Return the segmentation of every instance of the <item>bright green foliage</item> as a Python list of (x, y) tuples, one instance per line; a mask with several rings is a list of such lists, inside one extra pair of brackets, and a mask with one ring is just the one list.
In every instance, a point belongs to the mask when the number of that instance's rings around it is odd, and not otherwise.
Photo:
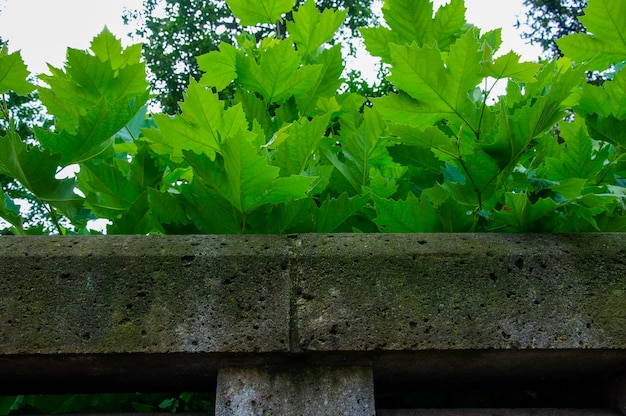
[(257, 0), (253, 2), (246, 0), (227, 0), (227, 3), (233, 12), (240, 20), (241, 25), (246, 26), (253, 26), (260, 23), (275, 24), (278, 19), (284, 14), (290, 11), (294, 5), (294, 0)]
[[(55, 118), (55, 131), (37, 130), (37, 139), (45, 150), (27, 146), (14, 132), (0, 139), (0, 173), (10, 175), (75, 222), (77, 232), (84, 231), (85, 218), (109, 219), (108, 233), (464, 232), (475, 231), (550, 232), (561, 231), (626, 230), (626, 161), (624, 155), (626, 123), (626, 75), (620, 43), (611, 40), (616, 28), (597, 27), (605, 7), (598, 1), (590, 3), (586, 22), (594, 36), (581, 42), (601, 43), (604, 52), (596, 58), (565, 48), (565, 58), (538, 63), (522, 62), (514, 51), (494, 58), (501, 43), (499, 30), (483, 33), (465, 22), (463, 0), (454, 0), (436, 11), (428, 0), (386, 0), (383, 10), (387, 25), (362, 30), (368, 50), (388, 64), (394, 92), (372, 100), (354, 93), (340, 93), (344, 63), (340, 47), (327, 44), (346, 16), (345, 11), (318, 11), (311, 0), (302, 5), (287, 23), (287, 32), (257, 40), (252, 29), (239, 35), (237, 47), (222, 43), (219, 50), (197, 58), (204, 74), (198, 83), (192, 80), (180, 104), (181, 114), (146, 117), (147, 86), (137, 47), (124, 48), (106, 30), (92, 42), (92, 54), (69, 49), (66, 69), (51, 68), (52, 74), (43, 78), (51, 88), (41, 90), (42, 99)], [(272, 24), (294, 5), (279, 1), (243, 2), (227, 2), (244, 25)], [(615, 74), (601, 86), (586, 84), (585, 69), (612, 66)], [(12, 200), (0, 194), (0, 214), (19, 232), (23, 231)], [(80, 170), (75, 179), (55, 180), (56, 169), (76, 162)], [(23, 69), (18, 64), (9, 76), (25, 89)], [(615, 8), (615, 22), (625, 18), (626, 8)], [(500, 97), (493, 94), (495, 83), (507, 85)]]
[(62, 166), (80, 162), (96, 157), (110, 148), (113, 143), (113, 135), (125, 126), (146, 102), (149, 97), (144, 64), (140, 62), (140, 49), (136, 46), (123, 50), (120, 42), (106, 29), (91, 42), (95, 56), (75, 49), (68, 49), (66, 71), (50, 67), (52, 75), (41, 77), (51, 88), (40, 88), (40, 98), (50, 113), (56, 117), (56, 132), (40, 129), (36, 130), (36, 136), (40, 143), (55, 153), (60, 153)]
[(34, 86), (26, 80), (30, 74), (18, 51), (9, 55), (6, 45), (0, 49), (0, 94), (4, 94), (11, 90), (20, 95), (26, 95), (34, 90)]
[(500, 56), (492, 62), (487, 62), (483, 67), (482, 75), (489, 76), (499, 79), (509, 78), (522, 83), (532, 83), (536, 81), (535, 76), (541, 65), (530, 62), (519, 63), (520, 56), (512, 51), (507, 54)]
[(241, 106), (238, 106), (225, 110), (224, 103), (219, 100), (218, 95), (192, 81), (185, 97), (185, 102), (181, 103), (182, 115), (174, 118), (161, 114), (153, 116), (160, 129), (146, 130), (145, 135), (154, 142), (153, 146), (159, 153), (168, 154), (172, 160), (177, 162), (183, 159), (183, 151), (190, 150), (200, 154), (205, 154), (214, 160), (216, 152), (219, 152), (220, 144), (223, 139), (237, 133), (242, 124), (246, 122)]
[(295, 42), (299, 54), (305, 56), (317, 50), (323, 44), (331, 40), (336, 32), (344, 21), (347, 13), (346, 11), (333, 11), (329, 9), (320, 14), (313, 0), (308, 0), (305, 4), (300, 7), (298, 11), (293, 13), (293, 21), (287, 21), (287, 29), (291, 39)]
[(580, 21), (591, 34), (583, 33), (577, 33), (569, 35), (557, 40), (557, 44), (563, 53), (579, 64), (586, 63), (588, 69), (604, 70), (609, 66), (626, 60), (626, 3), (622, 0), (589, 0), (589, 5), (584, 11), (584, 15), (579, 18)]
[(384, 62), (389, 63), (391, 59), (389, 53), (389, 44), (409, 45), (415, 42), (417, 48), (436, 45), (444, 51), (457, 38), (463, 34), (465, 23), (465, 13), (466, 9), (463, 0), (453, 0), (438, 10), (433, 20), (433, 4), (428, 0), (385, 0), (383, 7), (383, 14), (389, 29), (382, 27), (361, 29), (367, 48), (372, 55), (380, 56)]
[(276, 102), (283, 101), (293, 95), (301, 98), (313, 87), (320, 77), (321, 66), (317, 65), (301, 66), (301, 59), (289, 40), (277, 40), (268, 45), (263, 54), (257, 59), (252, 56), (238, 56), (237, 68), (242, 70), (238, 74), (238, 81), (245, 87), (262, 95), (267, 102)]

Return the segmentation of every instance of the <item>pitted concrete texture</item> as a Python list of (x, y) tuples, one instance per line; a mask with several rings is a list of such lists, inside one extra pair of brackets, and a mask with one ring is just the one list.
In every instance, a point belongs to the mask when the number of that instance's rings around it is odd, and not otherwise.
[(373, 381), (371, 368), (359, 367), (331, 367), (287, 368), (260, 368), (225, 368), (220, 370), (218, 376), (216, 403), (216, 416), (292, 415), (297, 416), (372, 416), (376, 414), (374, 400)]
[(561, 235), (455, 234), (378, 234), (202, 236), (0, 237), (0, 383), (15, 386), (65, 386), (100, 385), (131, 389), (130, 380), (145, 380), (143, 385), (152, 386), (155, 371), (195, 386), (214, 379), (219, 367), (279, 365), (300, 360), (317, 365), (372, 366), (376, 380), (460, 377), (478, 380), (537, 377), (594, 375), (606, 381), (626, 369), (626, 233)]
[(530, 235), (468, 234), (341, 234), (289, 236), (114, 236), (92, 237), (0, 237), (0, 354), (33, 353), (291, 352), (326, 351), (509, 349), (626, 349), (626, 234)]
[(288, 351), (289, 347), (289, 304), (290, 288), (286, 239), (262, 236), (252, 239), (215, 236), (196, 237), (100, 236), (94, 237), (13, 237), (0, 239), (0, 354), (137, 353), (210, 352), (246, 352)]
[(626, 349), (626, 234), (535, 235), (461, 234), (444, 235), (354, 235), (302, 236), (295, 285), (301, 293), (296, 300), (299, 348), (303, 351), (374, 350), (553, 349)]

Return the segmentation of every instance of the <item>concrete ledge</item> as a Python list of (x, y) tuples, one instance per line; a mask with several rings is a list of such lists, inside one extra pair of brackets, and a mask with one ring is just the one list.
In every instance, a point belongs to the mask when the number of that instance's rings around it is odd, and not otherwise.
[[(162, 372), (187, 385), (214, 383), (219, 369), (237, 362), (249, 365), (279, 365), (288, 362), (372, 366), (376, 382), (404, 381), (439, 374), (459, 374), (467, 380), (482, 379), (548, 377), (560, 368), (566, 374), (591, 375), (608, 379), (626, 370), (626, 234), (528, 235), (472, 234), (340, 235), (246, 236), (0, 237), (0, 383), (33, 387), (33, 382), (59, 388), (58, 381), (125, 387), (130, 379)], [(150, 388), (153, 380), (144, 380), (143, 387)]]

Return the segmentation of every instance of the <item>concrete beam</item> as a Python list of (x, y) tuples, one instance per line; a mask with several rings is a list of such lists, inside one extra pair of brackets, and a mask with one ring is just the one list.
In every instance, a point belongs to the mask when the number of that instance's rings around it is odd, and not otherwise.
[(218, 369), (235, 366), (371, 366), (377, 383), (438, 380), (454, 375), (461, 382), (589, 377), (606, 381), (626, 369), (626, 234), (528, 235), (474, 234), (334, 235), (252, 236), (180, 236), (0, 237), (0, 383), (19, 389), (152, 389), (157, 382), (190, 388), (216, 384)]

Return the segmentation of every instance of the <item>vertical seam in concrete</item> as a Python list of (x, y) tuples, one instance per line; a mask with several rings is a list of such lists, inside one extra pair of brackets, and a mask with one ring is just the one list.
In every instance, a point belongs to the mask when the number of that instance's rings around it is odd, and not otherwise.
[(301, 244), (301, 240), (297, 234), (292, 235), (288, 235), (287, 245), (288, 261), (287, 269), (289, 285), (289, 353), (295, 353), (300, 351), (299, 344), (298, 318), (297, 307), (297, 299), (301, 291), (298, 277), (299, 267), (295, 266), (295, 274), (293, 265), (297, 263), (298, 255), (297, 253), (299, 244)]

